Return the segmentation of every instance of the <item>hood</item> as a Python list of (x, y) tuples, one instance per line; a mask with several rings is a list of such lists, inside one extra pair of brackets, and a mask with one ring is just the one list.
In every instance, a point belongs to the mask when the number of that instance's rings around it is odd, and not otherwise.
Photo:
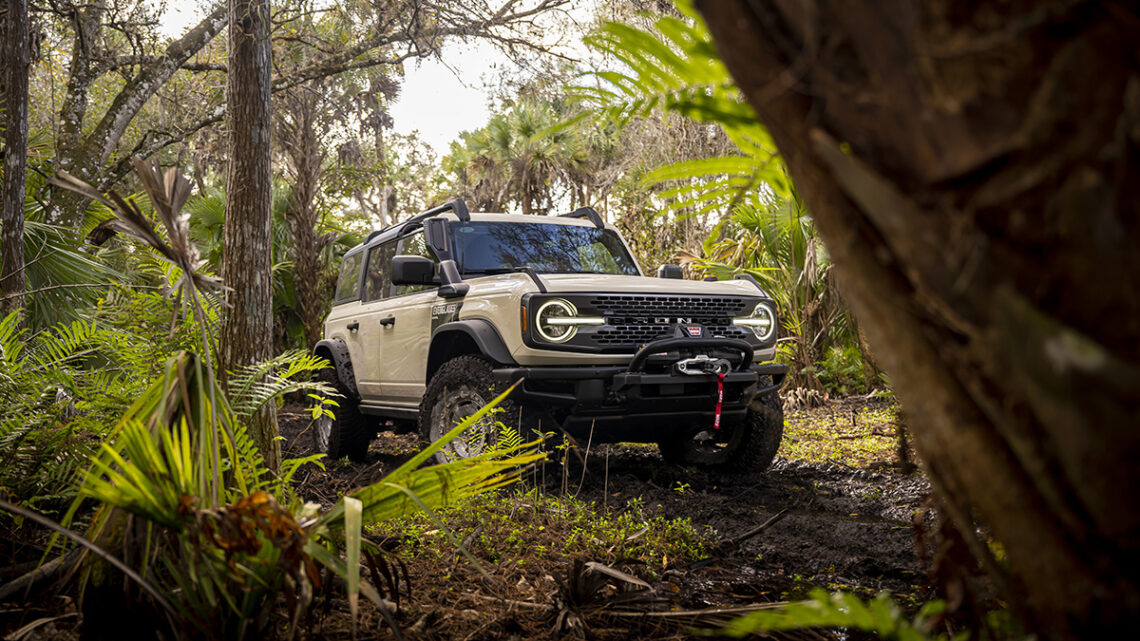
[(630, 292), (660, 294), (694, 294), (747, 296), (768, 295), (747, 280), (715, 281), (702, 281), (605, 274), (543, 274), (539, 276), (550, 292)]

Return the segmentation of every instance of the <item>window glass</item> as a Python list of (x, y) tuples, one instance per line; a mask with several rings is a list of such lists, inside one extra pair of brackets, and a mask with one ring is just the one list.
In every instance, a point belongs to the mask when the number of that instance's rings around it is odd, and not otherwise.
[(390, 242), (372, 248), (369, 252), (368, 266), (365, 283), (364, 301), (370, 301), (379, 300), (388, 297), (391, 286), (390, 270), (392, 260), (395, 254), (395, 243)]
[(336, 285), (335, 301), (345, 301), (359, 298), (359, 282), (360, 270), (364, 256), (364, 252), (358, 252), (344, 257)]
[(618, 235), (610, 229), (552, 223), (503, 223), (487, 221), (451, 223), (453, 251), (463, 275), (481, 275), (508, 272), (527, 265), (539, 273), (594, 273), (638, 275), (636, 264)]
[[(400, 240), (397, 247), (396, 255), (407, 256), (419, 256), (429, 258), (438, 265), (438, 260), (427, 244), (423, 231), (418, 231)], [(435, 286), (421, 285), (400, 285), (395, 287), (397, 296), (436, 288)]]

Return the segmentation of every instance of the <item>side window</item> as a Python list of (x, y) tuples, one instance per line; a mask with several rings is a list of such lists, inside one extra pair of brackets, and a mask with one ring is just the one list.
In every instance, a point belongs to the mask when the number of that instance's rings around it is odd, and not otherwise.
[[(421, 230), (411, 235), (405, 237), (400, 240), (396, 248), (396, 255), (419, 256), (425, 257), (430, 259), (438, 265), (438, 260), (432, 251), (427, 245), (424, 233)], [(396, 287), (395, 295), (402, 295), (426, 290), (435, 288), (433, 286), (421, 285), (401, 285)]]
[(387, 243), (372, 248), (369, 252), (368, 265), (365, 281), (364, 301), (374, 301), (388, 297), (391, 283), (390, 276), (390, 269), (392, 260), (395, 254), (395, 243)]
[(337, 303), (350, 301), (359, 298), (360, 271), (365, 253), (361, 251), (344, 257), (340, 270), (336, 286), (334, 299)]

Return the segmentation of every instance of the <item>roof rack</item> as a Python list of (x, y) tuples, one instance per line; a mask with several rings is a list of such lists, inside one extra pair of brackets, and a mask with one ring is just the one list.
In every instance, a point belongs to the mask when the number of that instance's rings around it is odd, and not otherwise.
[(561, 217), (581, 218), (585, 218), (589, 220), (599, 229), (603, 229), (605, 226), (605, 222), (594, 208), (586, 206), (587, 207), (581, 207), (567, 214), (561, 214)]
[(368, 243), (381, 234), (399, 225), (400, 228), (396, 235), (401, 236), (406, 229), (427, 218), (448, 211), (453, 211), (459, 220), (465, 222), (470, 221), (470, 215), (467, 206), (461, 198), (454, 198), (439, 206), (417, 214), (408, 219), (371, 232), (365, 239), (364, 244)]
[(599, 229), (605, 229), (605, 222), (602, 218), (592, 206), (579, 206), (581, 207), (568, 213), (561, 214), (562, 218), (584, 218), (590, 221)]

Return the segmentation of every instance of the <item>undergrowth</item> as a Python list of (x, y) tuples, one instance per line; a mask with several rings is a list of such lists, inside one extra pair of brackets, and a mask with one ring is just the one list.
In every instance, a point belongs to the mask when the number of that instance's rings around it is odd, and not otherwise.
[(854, 467), (866, 467), (893, 463), (897, 458), (897, 427), (900, 420), (897, 404), (891, 403), (877, 403), (862, 406), (846, 405), (830, 405), (806, 410), (790, 411), (785, 414), (784, 436), (778, 453), (785, 458), (816, 463), (830, 463)]
[[(710, 555), (716, 534), (709, 528), (700, 529), (687, 518), (670, 519), (660, 515), (647, 515), (636, 501), (617, 509), (599, 509), (597, 505), (567, 496), (555, 496), (531, 490), (480, 496), (464, 507), (441, 513), (448, 528), (477, 560), (496, 566), (544, 567), (578, 558), (607, 563), (632, 562), (643, 566), (651, 578), (658, 578), (668, 567), (691, 562)], [(396, 552), (407, 561), (436, 561), (459, 556), (459, 551), (449, 543), (436, 523), (421, 515), (377, 526), (370, 534), (381, 537), (395, 537), (402, 542)]]

